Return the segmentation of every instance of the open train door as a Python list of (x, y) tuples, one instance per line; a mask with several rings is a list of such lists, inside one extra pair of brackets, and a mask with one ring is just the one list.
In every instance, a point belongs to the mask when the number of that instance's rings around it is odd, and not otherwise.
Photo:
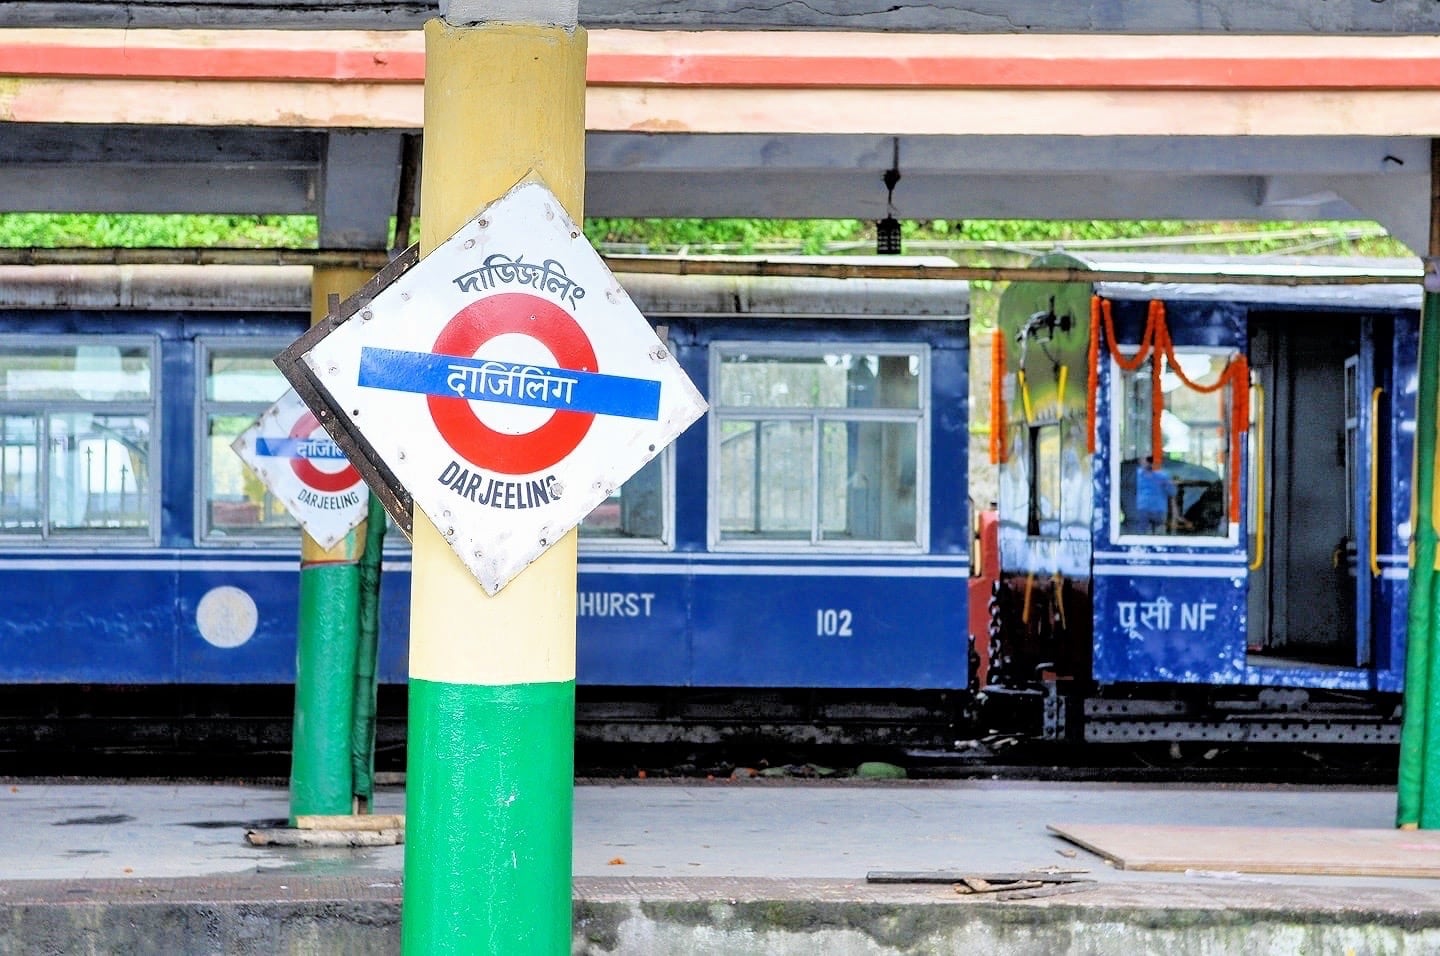
[(1401, 523), (1408, 505), (1409, 460), (1415, 398), (1396, 395), (1396, 382), (1413, 389), (1413, 376), (1396, 375), (1397, 369), (1413, 366), (1413, 331), (1390, 316), (1313, 310), (1252, 312), (1249, 318), (1250, 361), (1254, 381), (1249, 473), (1250, 565), (1247, 625), (1248, 663), (1263, 683), (1324, 684), (1324, 674), (1332, 673), (1337, 686), (1351, 685), (1356, 670), (1376, 673), (1374, 689), (1399, 690), (1398, 657), (1398, 642), (1404, 628), (1405, 557)]
[(1373, 376), (1373, 356), (1361, 356), (1360, 322), (1352, 315), (1253, 312), (1249, 322), (1250, 356), (1255, 385), (1255, 440), (1251, 506), (1254, 516), (1247, 636), (1249, 657), (1256, 666), (1352, 665), (1357, 663), (1357, 589), (1352, 578), (1357, 526), (1360, 394)]

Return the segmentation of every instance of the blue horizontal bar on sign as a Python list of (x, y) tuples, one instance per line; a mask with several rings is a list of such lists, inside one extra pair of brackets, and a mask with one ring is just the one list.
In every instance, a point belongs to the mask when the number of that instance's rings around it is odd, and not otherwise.
[(358, 385), (397, 391), (648, 420), (658, 420), (660, 391), (659, 381), (532, 365), (362, 346)]
[(309, 439), (257, 437), (256, 442), (256, 454), (260, 456), (317, 460), (346, 460), (345, 454), (333, 440), (328, 438)]

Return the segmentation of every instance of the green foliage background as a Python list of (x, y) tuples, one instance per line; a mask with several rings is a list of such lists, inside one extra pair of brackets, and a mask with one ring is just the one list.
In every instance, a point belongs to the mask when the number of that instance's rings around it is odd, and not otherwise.
[[(1372, 222), (1293, 222), (1236, 223), (1232, 222), (1065, 220), (914, 220), (901, 222), (906, 251), (938, 251), (972, 265), (980, 258), (1008, 253), (1024, 257), (1056, 244), (1105, 244), (1111, 248), (1160, 247), (1182, 252), (1201, 248), (1215, 253), (1310, 252), (1337, 255), (1411, 255)], [(308, 248), (316, 245), (317, 229), (314, 216), (260, 216), (0, 213), (0, 247), (235, 247)], [(853, 220), (674, 219), (588, 219), (584, 226), (588, 239), (606, 252), (785, 254), (867, 253), (873, 251), (874, 223)], [(418, 224), (412, 224), (411, 239), (418, 237)]]

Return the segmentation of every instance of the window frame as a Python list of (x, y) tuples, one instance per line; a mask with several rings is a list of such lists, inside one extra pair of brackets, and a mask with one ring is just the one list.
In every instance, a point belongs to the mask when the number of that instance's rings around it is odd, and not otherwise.
[[(94, 345), (121, 348), (144, 348), (149, 356), (149, 390), (145, 400), (101, 401), (54, 399), (7, 399), (0, 395), (0, 414), (35, 415), (42, 434), (37, 436), (37, 496), (41, 518), (39, 527), (34, 533), (0, 531), (0, 547), (40, 547), (51, 549), (104, 547), (115, 550), (157, 547), (161, 538), (163, 468), (164, 464), (163, 425), (160, 378), (162, 359), (158, 334), (96, 334), (0, 333), (0, 352), (11, 349), (31, 349), (41, 352)], [(148, 444), (149, 497), (145, 514), (147, 525), (144, 534), (118, 534), (113, 531), (82, 529), (67, 530), (57, 533), (50, 530), (50, 488), (49, 419), (53, 414), (80, 413), (144, 416), (150, 421)]]
[[(1232, 550), (1240, 546), (1240, 528), (1245, 521), (1233, 522), (1228, 521), (1230, 478), (1228, 472), (1221, 480), (1227, 514), (1227, 533), (1223, 535), (1192, 535), (1130, 534), (1121, 532), (1121, 474), (1124, 403), (1125, 397), (1124, 379), (1128, 373), (1111, 357), (1109, 363), (1109, 405), (1111, 422), (1109, 444), (1109, 540), (1113, 545), (1155, 547), (1160, 546)], [(1228, 347), (1174, 345), (1173, 350), (1177, 358), (1182, 355), (1202, 355), (1210, 357), (1228, 357), (1236, 354), (1236, 349)], [(1118, 350), (1129, 359), (1139, 350), (1135, 345), (1121, 345)], [(1244, 462), (1226, 462), (1227, 469), (1243, 467)], [(1246, 491), (1242, 489), (1242, 503)], [(1137, 469), (1142, 465), (1137, 458)], [(1237, 427), (1233, 421), (1229, 427)]]
[[(292, 550), (300, 546), (302, 530), (298, 523), (288, 531), (238, 532), (216, 537), (211, 526), (208, 493), (208, 482), (210, 461), (209, 419), (212, 414), (243, 415), (256, 408), (253, 418), (258, 419), (273, 403), (211, 400), (207, 393), (210, 372), (209, 363), (212, 356), (219, 354), (273, 350), (276, 355), (293, 342), (293, 336), (247, 336), (201, 335), (194, 340), (195, 373), (194, 390), (194, 468), (192, 478), (193, 539), (197, 547), (211, 548), (260, 547), (277, 550)], [(236, 459), (246, 471), (250, 467), (236, 454)], [(292, 387), (286, 381), (281, 396)], [(284, 378), (277, 367), (276, 374)]]
[[(710, 408), (707, 439), (707, 545), (712, 552), (766, 552), (789, 553), (813, 551), (853, 554), (921, 554), (929, 552), (930, 513), (931, 395), (932, 358), (929, 343), (888, 340), (801, 342), (745, 339), (712, 341), (708, 346)], [(819, 457), (824, 424), (829, 423), (903, 423), (915, 428), (915, 535), (909, 540), (847, 539), (823, 538), (824, 510), (820, 490)], [(720, 446), (722, 426), (728, 420), (803, 421), (812, 425), (811, 500), (810, 533), (808, 539), (755, 538), (743, 540), (723, 539), (720, 527)], [(739, 352), (770, 358), (822, 358), (828, 354), (901, 356), (918, 358), (916, 409), (823, 407), (723, 406), (720, 401), (724, 358)]]

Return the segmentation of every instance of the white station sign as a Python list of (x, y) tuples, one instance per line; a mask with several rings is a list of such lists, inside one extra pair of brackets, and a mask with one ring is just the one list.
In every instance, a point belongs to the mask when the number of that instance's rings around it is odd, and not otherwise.
[(489, 593), (497, 592), (705, 412), (706, 402), (549, 189), (532, 176), (491, 204), (304, 353), (303, 362), (331, 400), (434, 524)]
[(233, 449), (319, 545), (327, 549), (336, 545), (367, 516), (369, 494), (362, 477), (292, 388), (231, 444)]

